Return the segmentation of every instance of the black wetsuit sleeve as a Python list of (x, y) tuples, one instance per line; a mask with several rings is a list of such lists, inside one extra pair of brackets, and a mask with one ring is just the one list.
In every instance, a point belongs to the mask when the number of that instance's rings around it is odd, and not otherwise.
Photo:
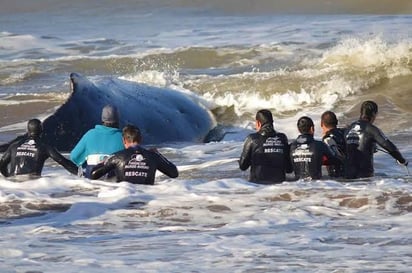
[(108, 160), (107, 160), (103, 163), (101, 163), (93, 167), (90, 178), (93, 180), (99, 179), (100, 178), (114, 169), (115, 169), (116, 165), (114, 162), (113, 163), (110, 157)]
[(239, 168), (244, 171), (248, 169), (248, 168), (251, 164), (252, 152), (252, 147), (253, 141), (250, 136), (248, 137), (247, 137), (244, 143), (243, 150), (239, 160)]
[(4, 152), (8, 149), (10, 145), (27, 137), (27, 134), (25, 134), (23, 135), (17, 136), (16, 138), (7, 143), (0, 145), (0, 152)]
[(11, 155), (10, 148), (8, 148), (5, 152), (0, 160), (0, 172), (1, 172), (3, 176), (7, 177), (9, 176), (8, 165), (10, 163), (11, 159)]
[(335, 154), (329, 147), (326, 143), (322, 142), (319, 142), (321, 148), (322, 154), (323, 155), (327, 157), (329, 164), (333, 165), (337, 164), (342, 163), (342, 159), (336, 155)]
[(372, 132), (377, 143), (384, 149), (394, 158), (402, 164), (406, 162), (406, 161), (399, 151), (397, 147), (384, 135), (382, 131), (375, 127), (374, 127), (372, 131)]
[(174, 178), (178, 177), (178, 171), (176, 166), (162, 155), (160, 153), (156, 152), (153, 151), (152, 154), (153, 152), (156, 156), (157, 164), (157, 169), (164, 174), (172, 178)]
[(284, 151), (285, 170), (286, 173), (291, 173), (293, 171), (293, 167), (292, 162), (290, 156), (290, 145), (286, 136), (285, 137), (285, 141), (286, 149)]
[(48, 154), (50, 157), (51, 158), (62, 166), (68, 171), (73, 174), (76, 175), (78, 174), (78, 167), (70, 160), (66, 158), (53, 147), (49, 146), (47, 146), (47, 150)]

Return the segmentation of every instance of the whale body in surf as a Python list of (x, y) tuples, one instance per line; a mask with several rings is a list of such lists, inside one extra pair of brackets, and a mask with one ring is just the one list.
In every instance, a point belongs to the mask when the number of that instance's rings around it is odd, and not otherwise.
[(131, 124), (138, 126), (142, 133), (144, 144), (155, 144), (175, 142), (199, 142), (204, 141), (216, 124), (213, 114), (197, 100), (190, 96), (176, 90), (155, 87), (134, 82), (107, 77), (92, 81), (76, 73), (71, 73), (70, 77), (72, 93), (65, 103), (58, 108), (54, 113), (43, 121), (43, 133), (42, 138), (48, 143), (54, 146), (61, 151), (71, 151), (83, 135), (97, 124), (101, 124), (101, 109), (108, 104), (112, 104), (118, 108), (120, 115), (120, 126)]

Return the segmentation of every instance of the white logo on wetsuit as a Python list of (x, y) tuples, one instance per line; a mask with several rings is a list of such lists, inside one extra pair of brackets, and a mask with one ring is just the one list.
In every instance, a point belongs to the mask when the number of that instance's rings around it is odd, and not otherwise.
[(142, 169), (146, 170), (150, 167), (146, 165), (145, 158), (140, 154), (133, 154), (131, 157), (131, 158), (125, 166), (125, 169)]
[(21, 146), (17, 147), (16, 157), (21, 157), (19, 156), (26, 157), (30, 157), (34, 158), (36, 155), (37, 151), (36, 142), (33, 140), (28, 140), (28, 141), (22, 144)]
[(361, 132), (361, 128), (359, 124), (357, 124), (350, 130), (346, 137), (346, 141), (348, 145), (349, 144), (359, 145)]
[(284, 145), (280, 139), (279, 137), (270, 137), (266, 139), (265, 143), (263, 143), (264, 151), (264, 153), (279, 153), (283, 154), (284, 150)]
[(140, 154), (133, 154), (127, 165), (125, 167), (125, 173), (124, 173), (126, 177), (147, 177), (148, 175), (147, 170), (148, 172), (149, 167), (146, 163), (144, 157)]
[(130, 161), (129, 162), (129, 163), (134, 162), (140, 162), (144, 160), (144, 157), (140, 154), (133, 154), (131, 157)]
[(293, 162), (297, 163), (298, 162), (311, 162), (312, 160), (312, 158), (313, 152), (310, 151), (309, 146), (308, 144), (300, 144), (302, 145), (298, 145), (298, 147), (292, 152)]

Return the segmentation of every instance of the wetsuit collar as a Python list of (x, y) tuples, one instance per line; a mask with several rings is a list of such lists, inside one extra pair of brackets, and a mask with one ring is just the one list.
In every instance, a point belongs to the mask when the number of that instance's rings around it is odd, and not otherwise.
[(314, 140), (314, 136), (311, 134), (302, 134), (298, 136), (297, 141), (299, 143), (306, 143), (310, 142)]
[(265, 125), (264, 123), (259, 131), (259, 135), (260, 134), (263, 136), (267, 136), (272, 134), (276, 132), (275, 131), (272, 124), (270, 124), (266, 123)]

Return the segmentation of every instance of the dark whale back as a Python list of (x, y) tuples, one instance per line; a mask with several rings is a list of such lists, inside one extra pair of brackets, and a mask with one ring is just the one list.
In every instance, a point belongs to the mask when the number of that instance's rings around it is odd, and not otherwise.
[[(106, 77), (92, 82), (86, 78), (76, 73), (72, 73), (70, 77), (72, 93), (65, 103), (58, 108), (55, 113), (43, 120), (43, 139), (61, 151), (70, 152), (83, 135), (97, 124), (101, 124), (101, 109), (108, 104), (116, 105), (120, 113), (120, 126), (122, 127), (127, 124), (134, 124), (140, 128), (143, 136), (143, 144), (155, 144), (171, 142), (201, 142), (216, 125), (215, 120), (211, 112), (197, 101), (189, 96), (178, 91), (150, 86), (133, 82)], [(2, 145), (3, 149), (7, 145)]]

